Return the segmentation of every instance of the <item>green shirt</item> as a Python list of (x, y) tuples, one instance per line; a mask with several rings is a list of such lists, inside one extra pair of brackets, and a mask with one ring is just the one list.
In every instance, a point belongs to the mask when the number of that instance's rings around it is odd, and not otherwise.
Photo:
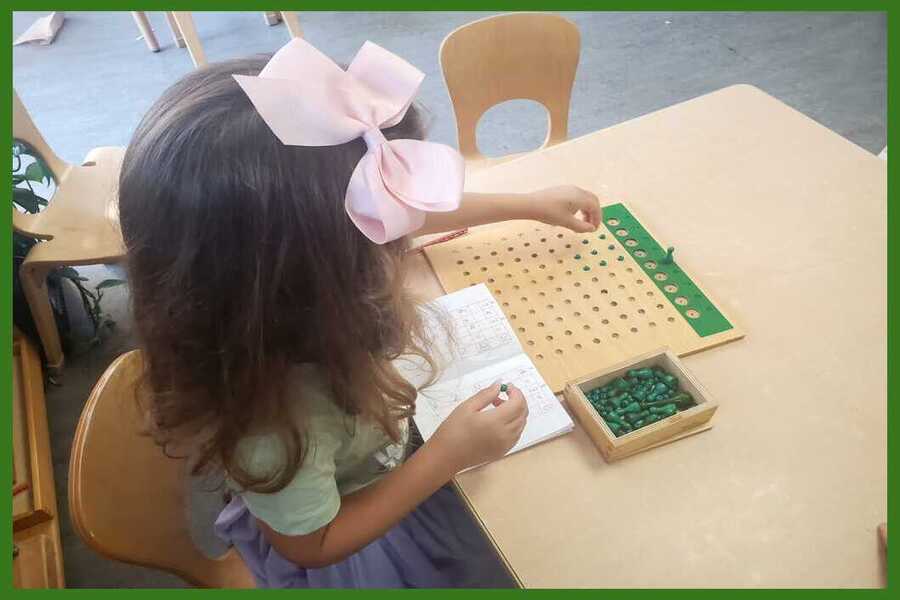
[[(249, 511), (276, 531), (286, 535), (303, 535), (316, 531), (333, 520), (340, 507), (341, 497), (368, 485), (403, 462), (408, 432), (408, 420), (401, 422), (403, 440), (395, 444), (377, 424), (368, 419), (345, 414), (333, 401), (329, 386), (315, 364), (303, 364), (292, 372), (288, 385), (291, 394), (295, 396), (303, 414), (301, 434), (305, 443), (305, 453), (301, 467), (287, 486), (275, 493), (266, 494), (247, 491), (238, 491)], [(267, 474), (278, 468), (284, 458), (284, 450), (274, 434), (246, 437), (238, 446), (238, 457), (251, 474)]]

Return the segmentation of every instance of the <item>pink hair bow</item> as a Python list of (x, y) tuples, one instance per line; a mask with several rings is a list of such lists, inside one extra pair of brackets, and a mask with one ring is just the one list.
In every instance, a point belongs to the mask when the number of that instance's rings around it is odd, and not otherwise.
[(362, 137), (369, 148), (352, 173), (345, 197), (345, 208), (352, 221), (373, 242), (380, 244), (397, 239), (418, 229), (424, 224), (426, 212), (447, 212), (459, 208), (464, 178), (464, 161), (456, 150), (446, 145), (409, 139), (386, 140), (381, 130), (398, 124), (406, 113), (424, 77), (423, 73), (399, 57), (370, 42), (364, 44), (346, 71), (301, 38), (295, 38), (279, 50), (256, 77), (239, 75), (234, 77), (271, 130), (284, 145), (325, 146), (338, 145)]

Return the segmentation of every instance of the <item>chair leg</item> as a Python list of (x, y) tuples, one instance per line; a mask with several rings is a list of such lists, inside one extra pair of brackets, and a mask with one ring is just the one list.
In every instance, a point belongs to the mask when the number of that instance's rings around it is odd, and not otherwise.
[(145, 12), (132, 11), (131, 14), (140, 31), (142, 36), (151, 52), (158, 52), (160, 48), (151, 24)]
[(302, 38), (303, 35), (299, 19), (296, 12), (290, 11), (282, 11), (280, 14), (290, 34), (291, 38)]
[(52, 373), (60, 373), (64, 365), (64, 356), (58, 329), (50, 302), (47, 284), (47, 276), (54, 266), (43, 264), (29, 264), (27, 260), (20, 266), (19, 277), (47, 359), (47, 369)]
[(280, 12), (264, 12), (264, 19), (267, 25), (273, 26), (281, 22)]
[(175, 45), (179, 48), (185, 48), (186, 45), (177, 23), (174, 18), (172, 11), (165, 11), (166, 19), (172, 34)]
[(176, 22), (186, 44), (195, 67), (205, 66), (207, 61), (201, 44), (190, 12), (173, 12), (172, 15)]

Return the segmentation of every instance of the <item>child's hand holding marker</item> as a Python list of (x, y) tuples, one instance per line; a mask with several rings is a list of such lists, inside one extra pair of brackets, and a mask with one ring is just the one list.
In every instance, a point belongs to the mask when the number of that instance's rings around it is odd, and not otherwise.
[[(427, 443), (442, 454), (445, 460), (454, 466), (456, 472), (502, 457), (512, 448), (519, 439), (527, 421), (528, 407), (522, 392), (516, 386), (498, 383), (477, 393), (457, 406), (444, 421)], [(506, 400), (500, 398), (501, 390), (505, 387)], [(490, 405), (495, 406), (493, 410), (482, 410)]]

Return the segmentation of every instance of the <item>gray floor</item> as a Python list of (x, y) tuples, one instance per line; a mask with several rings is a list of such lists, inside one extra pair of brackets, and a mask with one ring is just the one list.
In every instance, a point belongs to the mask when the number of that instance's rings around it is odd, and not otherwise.
[[(571, 104), (570, 136), (578, 136), (735, 83), (752, 83), (875, 154), (886, 145), (886, 17), (881, 13), (567, 13), (582, 32), (582, 55)], [(92, 146), (125, 144), (140, 117), (162, 90), (192, 68), (187, 52), (173, 47), (161, 12), (151, 14), (163, 49), (155, 55), (146, 50), (128, 13), (67, 13), (67, 21), (53, 45), (14, 47), (14, 85), (50, 144), (66, 159), (78, 162)], [(66, 499), (67, 461), (72, 434), (88, 391), (112, 358), (132, 346), (125, 290), (112, 290), (103, 303), (119, 324), (100, 346), (70, 357), (62, 386), (48, 388), (48, 408), (60, 504), (67, 583), (73, 587), (136, 587), (181, 585), (177, 578), (101, 559), (83, 546), (68, 522)], [(420, 97), (432, 115), (431, 139), (455, 145), (454, 117), (439, 72), (437, 49), (443, 37), (456, 27), (484, 14), (457, 13), (300, 13), (308, 40), (336, 59), (346, 62), (367, 38), (407, 58), (427, 74)], [(260, 13), (194, 13), (197, 27), (210, 61), (273, 50), (288, 39), (284, 26), (265, 27)], [(526, 101), (515, 101), (491, 110), (479, 127), (479, 142), (489, 155), (536, 148), (544, 136), (542, 111)], [(208, 526), (216, 505), (208, 498), (199, 496), (192, 514), (202, 544), (210, 545)], [(14, 13), (14, 36), (24, 30), (40, 13)], [(95, 280), (108, 276), (103, 266), (85, 270)]]

